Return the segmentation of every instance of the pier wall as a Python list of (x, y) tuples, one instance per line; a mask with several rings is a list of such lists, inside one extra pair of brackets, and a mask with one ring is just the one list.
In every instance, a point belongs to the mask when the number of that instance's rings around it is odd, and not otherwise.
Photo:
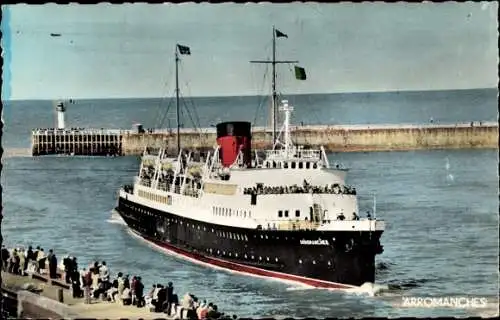
[(78, 128), (66, 129), (37, 129), (32, 131), (32, 155), (34, 156), (55, 154), (80, 155), (121, 155), (122, 145), (122, 138), (125, 131), (105, 129), (82, 129)]
[[(313, 147), (324, 146), (327, 151), (336, 152), (369, 151), (386, 151), (432, 149), (485, 148), (498, 148), (498, 123), (486, 123), (474, 125), (469, 124), (443, 125), (428, 125), (420, 126), (416, 125), (396, 126), (387, 125), (369, 126), (364, 125), (354, 126), (303, 126), (291, 128), (292, 139), (298, 144)], [(166, 147), (171, 152), (175, 152), (177, 142), (175, 133), (161, 132), (137, 134), (133, 133), (127, 133), (123, 136), (122, 143), (123, 147), (122, 151), (124, 155), (136, 155), (141, 154), (146, 144), (152, 147)], [(198, 133), (193, 130), (185, 129), (181, 131), (181, 143), (183, 148), (207, 150), (212, 149), (216, 142), (216, 134), (214, 129), (202, 129)], [(269, 148), (272, 135), (270, 131), (262, 128), (254, 128), (252, 138), (252, 145), (253, 149)]]
[[(498, 148), (498, 122), (481, 123), (448, 124), (438, 125), (434, 124), (420, 125), (375, 125), (291, 126), (291, 134), (293, 141), (297, 144), (312, 147), (324, 146), (327, 151), (334, 152), (367, 151), (386, 151), (432, 149), (485, 148)], [(82, 155), (140, 155), (146, 146), (154, 148), (167, 148), (169, 155), (176, 155), (177, 137), (175, 131), (167, 130), (158, 130), (143, 132), (128, 130), (85, 129), (37, 129), (32, 132), (32, 152), (33, 156), (53, 154)], [(192, 129), (181, 129), (181, 144), (183, 148), (207, 151), (212, 150), (216, 143), (216, 133), (215, 128), (203, 128), (198, 130)], [(254, 127), (252, 135), (252, 147), (256, 149), (271, 148), (272, 133), (269, 129), (261, 127)]]

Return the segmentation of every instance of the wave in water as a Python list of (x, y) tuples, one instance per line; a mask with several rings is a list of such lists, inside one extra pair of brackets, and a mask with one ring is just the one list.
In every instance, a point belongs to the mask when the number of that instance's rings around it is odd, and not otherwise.
[(119, 214), (114, 210), (113, 210), (111, 215), (109, 219), (106, 220), (108, 223), (117, 224), (124, 226), (126, 226), (126, 224), (125, 222)]

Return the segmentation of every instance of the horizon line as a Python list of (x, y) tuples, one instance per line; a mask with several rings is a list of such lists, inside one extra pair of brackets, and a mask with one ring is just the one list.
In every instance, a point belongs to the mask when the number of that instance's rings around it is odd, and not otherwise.
[[(317, 95), (351, 94), (365, 94), (394, 93), (425, 92), (465, 91), (480, 90), (499, 90), (499, 87), (479, 87), (475, 88), (460, 88), (438, 89), (424, 89), (382, 90), (355, 91), (333, 92), (326, 92), (318, 93), (320, 92), (306, 93), (290, 93), (283, 96), (294, 96)], [(173, 96), (122, 96), (116, 97), (95, 97), (73, 98), (30, 98), (8, 99), (2, 99), (2, 101), (43, 101), (76, 100), (117, 100), (121, 99), (125, 100), (134, 99), (157, 99), (176, 98)], [(224, 98), (247, 97), (265, 97), (271, 95), (255, 94), (246, 94), (234, 95), (200, 95), (182, 96), (181, 99), (192, 98)]]

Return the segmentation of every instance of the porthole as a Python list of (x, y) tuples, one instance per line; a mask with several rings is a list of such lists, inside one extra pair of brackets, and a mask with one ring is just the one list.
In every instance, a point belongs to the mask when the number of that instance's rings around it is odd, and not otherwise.
[(299, 264), (302, 264), (302, 260), (300, 258), (299, 260)]
[(228, 255), (231, 256), (232, 256), (231, 252), (229, 252)]
[(268, 237), (269, 236), (265, 235), (265, 239), (268, 239)]
[(262, 258), (263, 257), (259, 256), (259, 260), (262, 260)]
[(252, 254), (251, 259), (254, 259), (254, 256)]
[(220, 252), (221, 251), (217, 250), (217, 254), (220, 254)]
[(266, 260), (269, 261), (270, 260), (269, 257), (266, 257)]
[(235, 257), (238, 257), (238, 255), (239, 254), (235, 253)]
[(316, 262), (314, 259), (312, 262), (315, 266)]
[(225, 255), (225, 251), (224, 250), (222, 254)]
[(261, 239), (263, 239), (263, 235), (260, 235)]
[(329, 260), (327, 264), (330, 266), (331, 264), (331, 262)]
[(247, 255), (245, 253), (244, 258), (247, 259)]
[(278, 262), (278, 258), (275, 258), (275, 261)]

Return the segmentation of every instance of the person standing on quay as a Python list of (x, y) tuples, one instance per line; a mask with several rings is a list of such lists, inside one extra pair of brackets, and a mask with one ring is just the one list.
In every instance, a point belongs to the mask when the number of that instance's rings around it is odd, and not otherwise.
[(91, 302), (91, 298), (90, 294), (92, 281), (92, 277), (90, 269), (90, 267), (88, 271), (87, 271), (84, 269), (83, 286), (84, 284), (84, 295), (85, 299), (84, 303), (86, 304), (90, 304)]
[(57, 277), (57, 259), (55, 254), (54, 254), (52, 249), (50, 249), (48, 258), (49, 268), (49, 277), (52, 279), (56, 279)]

